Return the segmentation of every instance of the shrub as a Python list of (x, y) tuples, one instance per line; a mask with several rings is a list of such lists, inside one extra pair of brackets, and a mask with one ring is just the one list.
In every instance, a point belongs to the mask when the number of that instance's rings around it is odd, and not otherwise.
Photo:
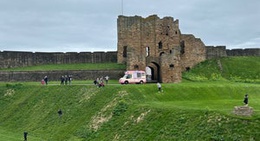
[(20, 88), (24, 85), (20, 83), (15, 84), (11, 84), (7, 83), (6, 86), (8, 88), (17, 89), (15, 88)]
[(116, 106), (113, 111), (113, 116), (119, 116), (127, 110), (128, 106), (128, 104), (124, 101), (120, 101)]

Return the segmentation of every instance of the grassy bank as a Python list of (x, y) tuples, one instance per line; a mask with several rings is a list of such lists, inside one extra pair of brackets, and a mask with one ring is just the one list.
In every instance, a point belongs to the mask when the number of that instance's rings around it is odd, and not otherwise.
[(238, 82), (247, 82), (260, 83), (260, 57), (229, 57), (225, 58), (219, 59), (206, 60), (206, 61), (199, 64), (192, 69), (188, 72), (183, 73), (183, 77), (190, 80), (195, 81), (202, 81), (209, 80), (213, 81), (220, 80), (226, 80)]
[[(218, 141), (222, 140), (251, 141), (256, 141), (260, 139), (260, 104), (260, 91), (259, 78), (260, 70), (259, 57), (234, 57), (230, 58), (223, 58), (219, 60), (208, 60), (199, 64), (188, 72), (184, 72), (182, 82), (177, 84), (162, 84), (163, 92), (158, 93), (156, 84), (130, 85), (122, 85), (118, 84), (118, 80), (112, 80), (103, 88), (98, 88), (94, 86), (92, 80), (86, 81), (73, 81), (71, 85), (59, 85), (59, 82), (52, 81), (48, 86), (42, 85), (38, 82), (14, 83), (0, 83), (0, 108), (1, 112), (0, 121), (0, 140), (14, 141), (23, 140), (23, 132), (28, 131), (28, 140), (39, 141), (99, 141), (136, 140), (141, 141), (145, 140), (162, 141), (183, 140), (187, 141), (196, 140), (210, 140)], [(238, 116), (233, 114), (234, 106), (243, 106), (243, 98), (246, 93), (249, 94), (249, 106), (253, 107), (254, 112), (252, 116)], [(60, 117), (57, 113), (60, 108), (64, 114)], [(30, 68), (27, 70), (34, 70), (37, 68)], [(73, 68), (80, 68), (78, 65)], [(51, 70), (57, 67), (53, 66)], [(67, 69), (62, 67), (58, 68)]]
[[(136, 85), (109, 85), (104, 88), (97, 88), (92, 85), (81, 85), (61, 86), (57, 85), (43, 86), (14, 84), (0, 87), (1, 93), (0, 101), (2, 114), (0, 118), (1, 129), (0, 130), (0, 136), (5, 137), (11, 141), (19, 140), (25, 130), (30, 133), (28, 137), (35, 140), (123, 140), (222, 140), (248, 140), (260, 137), (259, 131), (260, 115), (259, 109), (260, 93), (260, 88), (258, 84), (219, 82), (200, 82), (196, 83), (187, 81), (179, 84), (163, 84), (163, 92), (158, 94), (156, 84)], [(233, 106), (243, 105), (243, 97), (245, 93), (249, 93), (250, 98), (248, 103), (255, 109), (253, 117), (243, 117), (232, 115)], [(60, 118), (57, 113), (58, 109), (63, 109), (63, 116)]]

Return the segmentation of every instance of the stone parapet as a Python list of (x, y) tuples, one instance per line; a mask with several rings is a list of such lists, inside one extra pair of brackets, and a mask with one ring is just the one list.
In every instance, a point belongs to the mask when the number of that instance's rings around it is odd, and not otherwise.
[(232, 56), (260, 56), (260, 48), (254, 48), (238, 49), (226, 49), (226, 46), (206, 46), (206, 58), (209, 59), (215, 59), (223, 57)]
[(235, 106), (233, 112), (235, 115), (246, 116), (251, 116), (253, 113), (253, 108), (248, 106)]
[(80, 53), (74, 52), (69, 52), (65, 53), (59, 52), (28, 52), (8, 51), (2, 51), (4, 52), (0, 52), (0, 68), (8, 68), (23, 67), (36, 65), (53, 64), (61, 64), (82, 63), (102, 63), (111, 62), (116, 63), (117, 61), (117, 53), (116, 51), (106, 52), (78, 52)]

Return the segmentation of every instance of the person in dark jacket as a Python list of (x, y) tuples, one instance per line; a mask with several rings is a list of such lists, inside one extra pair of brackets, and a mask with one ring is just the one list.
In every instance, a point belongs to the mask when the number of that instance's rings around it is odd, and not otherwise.
[(248, 94), (246, 94), (244, 98), (244, 101), (243, 101), (246, 107), (247, 105), (248, 107)]
[(44, 81), (47, 86), (48, 82), (48, 77), (46, 76), (45, 75), (44, 80)]
[(27, 138), (28, 132), (24, 132), (24, 141), (27, 141)]

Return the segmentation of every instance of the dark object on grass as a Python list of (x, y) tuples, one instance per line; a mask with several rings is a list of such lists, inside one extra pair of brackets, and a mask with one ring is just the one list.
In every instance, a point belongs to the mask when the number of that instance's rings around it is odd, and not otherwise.
[(24, 134), (24, 141), (27, 141), (27, 138), (28, 132), (25, 131)]
[(62, 110), (60, 109), (59, 108), (58, 113), (59, 117), (63, 116), (62, 115)]

